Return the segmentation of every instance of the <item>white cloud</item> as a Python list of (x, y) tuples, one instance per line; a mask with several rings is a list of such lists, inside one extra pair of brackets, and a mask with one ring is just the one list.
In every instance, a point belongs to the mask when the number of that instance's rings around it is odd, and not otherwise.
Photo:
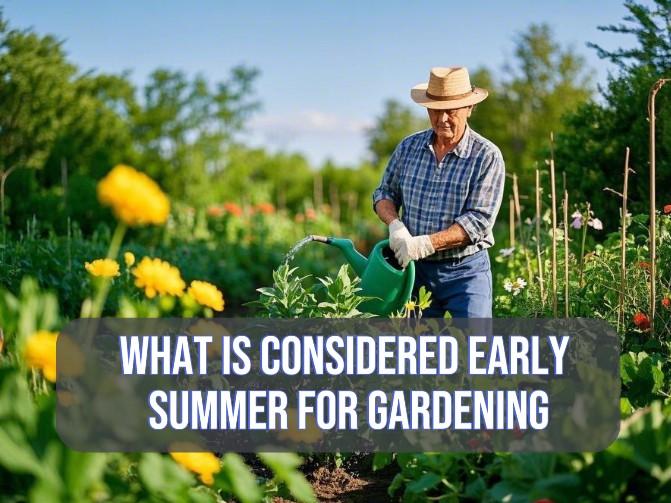
[(366, 154), (366, 139), (365, 130), (373, 125), (372, 121), (356, 120), (316, 110), (304, 109), (291, 114), (261, 114), (253, 118), (247, 126), (246, 138), (250, 145), (262, 147), (272, 151), (297, 152), (304, 154), (313, 165), (317, 166), (328, 159), (342, 165), (354, 165), (363, 159)]
[(317, 110), (305, 109), (289, 115), (269, 114), (263, 114), (251, 119), (250, 129), (262, 132), (275, 132), (279, 130), (288, 133), (296, 133), (300, 134), (311, 133), (347, 134), (362, 133), (371, 126), (373, 122), (342, 117)]

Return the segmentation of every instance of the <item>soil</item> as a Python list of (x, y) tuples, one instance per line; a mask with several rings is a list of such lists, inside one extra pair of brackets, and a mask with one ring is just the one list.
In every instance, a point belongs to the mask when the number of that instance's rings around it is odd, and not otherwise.
[[(305, 475), (311, 484), (316, 497), (320, 503), (385, 503), (398, 501), (397, 499), (393, 499), (388, 495), (387, 490), (393, 478), (394, 474), (387, 471), (364, 473), (360, 474), (350, 473), (343, 467), (338, 468), (325, 466), (320, 466), (311, 473)], [(295, 503), (295, 500), (279, 498), (273, 498), (272, 503)]]
[[(387, 490), (394, 477), (399, 470), (397, 463), (393, 462), (382, 470), (372, 471), (372, 463), (373, 453), (359, 453), (351, 455), (343, 461), (342, 465), (337, 468), (332, 460), (328, 461), (321, 457), (306, 455), (304, 464), (299, 467), (312, 487), (314, 493), (320, 503), (396, 503), (401, 499), (389, 497)], [(272, 477), (272, 473), (254, 455), (244, 455), (247, 463), (258, 477)], [(297, 503), (288, 496), (281, 497), (272, 498), (272, 503)]]

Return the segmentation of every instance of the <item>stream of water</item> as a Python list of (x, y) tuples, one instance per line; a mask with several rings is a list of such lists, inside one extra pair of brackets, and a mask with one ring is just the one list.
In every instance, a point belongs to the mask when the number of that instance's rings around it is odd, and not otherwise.
[(309, 242), (313, 241), (312, 236), (307, 236), (302, 239), (285, 255), (283, 259), (282, 264), (286, 264), (290, 262), (294, 257), (299, 250)]

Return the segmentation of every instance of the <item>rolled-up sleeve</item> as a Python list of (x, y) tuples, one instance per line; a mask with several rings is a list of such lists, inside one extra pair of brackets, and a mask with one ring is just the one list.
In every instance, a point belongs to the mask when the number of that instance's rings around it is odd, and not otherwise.
[(390, 158), (380, 184), (373, 194), (373, 210), (378, 201), (385, 199), (393, 202), (397, 210), (401, 208), (403, 200), (400, 188), (400, 179), (402, 171), (402, 147), (400, 144), (395, 150)]
[(495, 148), (488, 152), (481, 165), (480, 175), (477, 179), (464, 205), (464, 212), (454, 220), (466, 231), (473, 245), (491, 236), (493, 226), (501, 206), (505, 181), (505, 164), (500, 150)]

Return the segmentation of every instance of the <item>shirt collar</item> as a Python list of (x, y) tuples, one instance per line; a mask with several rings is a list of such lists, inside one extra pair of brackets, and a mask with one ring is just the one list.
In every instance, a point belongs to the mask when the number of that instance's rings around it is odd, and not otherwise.
[[(472, 133), (470, 128), (467, 123), (464, 134), (459, 142), (452, 152), (450, 152), (454, 154), (461, 158), (466, 159), (470, 156), (472, 150), (473, 142), (473, 138)], [(431, 148), (434, 134), (433, 129), (427, 130), (426, 143), (427, 148)]]

